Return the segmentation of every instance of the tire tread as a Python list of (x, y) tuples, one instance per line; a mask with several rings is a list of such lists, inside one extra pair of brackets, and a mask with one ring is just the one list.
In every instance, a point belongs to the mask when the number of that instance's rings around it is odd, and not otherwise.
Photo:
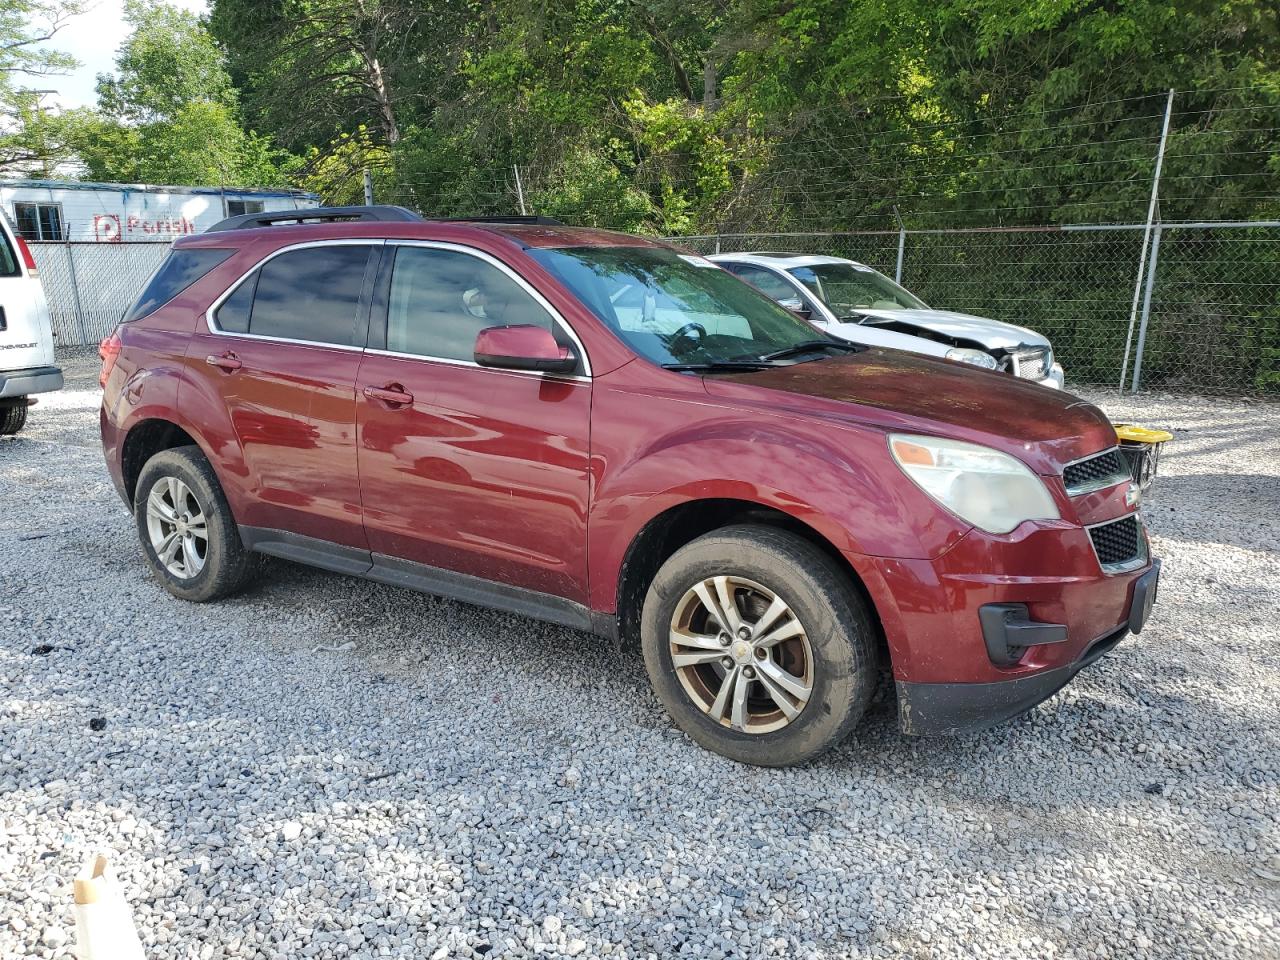
[(0, 435), (15, 435), (23, 429), (27, 421), (28, 409), (25, 398), (21, 398), (21, 402), (14, 404), (7, 404), (0, 406)]

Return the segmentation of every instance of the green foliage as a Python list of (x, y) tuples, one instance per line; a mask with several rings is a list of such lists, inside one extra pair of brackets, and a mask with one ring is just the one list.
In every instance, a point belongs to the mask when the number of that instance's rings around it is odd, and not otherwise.
[(179, 108), (169, 120), (145, 124), (125, 124), (99, 114), (83, 113), (77, 117), (73, 140), (88, 179), (102, 181), (205, 185), (285, 186), (296, 163), (261, 137), (243, 130), (229, 106), (207, 101), (194, 101)]
[(97, 88), (100, 110), (120, 120), (144, 123), (173, 120), (192, 103), (201, 101), (235, 107), (236, 97), (221, 54), (212, 38), (194, 15), (182, 9), (152, 0), (126, 0), (125, 19), (132, 29), (132, 33), (117, 54), (115, 75), (99, 75)]
[(79, 0), (0, 0), (0, 172), (46, 174), (69, 156), (70, 150), (62, 135), (63, 131), (43, 110), (41, 93), (35, 88), (48, 85), (41, 78), (67, 72), (77, 64), (73, 57), (50, 49), (47, 44), (69, 17), (82, 9)]
[[(1130, 0), (1124, 3), (993, 0), (911, 0), (849, 4), (825, 0), (801, 0), (785, 7), (778, 30), (739, 58), (734, 85), (779, 131), (776, 167), (802, 168), (802, 154), (819, 155), (824, 184), (803, 183), (783, 193), (783, 206), (794, 221), (833, 227), (883, 225), (895, 205), (909, 222), (920, 226), (1108, 221), (1143, 217), (1166, 87), (1178, 88), (1163, 209), (1166, 218), (1259, 216), (1274, 212), (1278, 183), (1265, 164), (1277, 147), (1278, 15), (1276, 5), (1248, 0)], [(752, 6), (762, 24), (780, 5), (761, 0)]]
[(116, 74), (98, 77), (99, 110), (75, 111), (57, 118), (89, 179), (113, 182), (285, 186), (300, 164), (266, 138), (245, 129), (241, 121), (236, 93), (216, 44), (195, 15), (157, 0), (129, 0), (125, 14), (134, 31), (116, 55)]

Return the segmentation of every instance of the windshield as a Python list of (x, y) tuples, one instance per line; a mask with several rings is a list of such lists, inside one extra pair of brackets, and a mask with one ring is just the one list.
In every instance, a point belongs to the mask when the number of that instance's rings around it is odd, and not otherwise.
[(912, 294), (887, 277), (867, 267), (846, 263), (835, 263), (793, 268), (789, 272), (829, 306), (838, 317), (845, 318), (863, 309), (925, 309), (926, 305)]
[(551, 271), (590, 309), (638, 354), (658, 364), (698, 364), (754, 361), (798, 345), (829, 338), (746, 283), (703, 258), (660, 247), (585, 247), (530, 250), (529, 254)]

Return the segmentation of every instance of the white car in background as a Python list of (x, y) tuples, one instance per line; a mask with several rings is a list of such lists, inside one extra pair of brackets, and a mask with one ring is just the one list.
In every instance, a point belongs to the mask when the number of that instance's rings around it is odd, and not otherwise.
[(1043, 335), (1013, 324), (957, 312), (932, 309), (892, 279), (865, 265), (839, 257), (782, 253), (720, 253), (707, 258), (744, 280), (830, 334), (860, 344), (888, 347), (967, 363), (1024, 378), (1059, 390), (1065, 381), (1062, 367), (1054, 362), (1051, 344)]
[(25, 425), (32, 394), (60, 390), (63, 385), (62, 371), (55, 365), (54, 344), (49, 310), (30, 250), (22, 239), (16, 236), (4, 216), (0, 214), (0, 435), (15, 434)]

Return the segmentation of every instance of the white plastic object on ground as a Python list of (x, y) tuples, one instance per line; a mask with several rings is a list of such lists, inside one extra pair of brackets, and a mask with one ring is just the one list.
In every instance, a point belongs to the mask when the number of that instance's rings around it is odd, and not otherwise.
[(129, 906), (105, 856), (98, 855), (86, 863), (74, 881), (76, 932), (75, 957), (79, 960), (144, 960), (144, 955)]

